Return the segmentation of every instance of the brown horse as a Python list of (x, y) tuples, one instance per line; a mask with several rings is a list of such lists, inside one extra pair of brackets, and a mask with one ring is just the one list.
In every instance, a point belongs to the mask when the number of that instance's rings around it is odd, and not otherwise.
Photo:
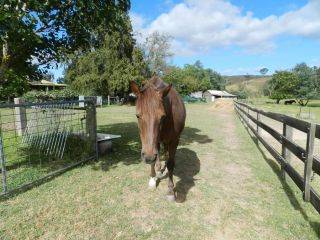
[[(141, 141), (142, 143), (141, 158), (144, 162), (151, 165), (151, 172), (150, 176), (149, 187), (156, 188), (156, 180), (161, 177), (166, 166), (167, 167), (169, 179), (168, 184), (168, 199), (173, 200), (175, 199), (174, 193), (173, 172), (175, 164), (175, 155), (181, 133), (185, 125), (186, 111), (182, 100), (176, 90), (156, 76), (153, 76), (141, 90), (135, 82), (130, 83), (132, 91), (137, 97), (136, 104), (136, 115), (138, 119), (138, 124)], [(160, 143), (162, 143), (165, 151), (165, 165), (163, 169), (161, 169), (160, 155)]]

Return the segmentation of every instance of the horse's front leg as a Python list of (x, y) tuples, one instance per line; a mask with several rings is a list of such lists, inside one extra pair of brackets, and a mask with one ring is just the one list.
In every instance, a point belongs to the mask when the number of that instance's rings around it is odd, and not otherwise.
[(151, 189), (155, 189), (157, 184), (157, 181), (155, 169), (155, 164), (151, 164), (150, 178), (149, 183), (149, 188)]
[(149, 188), (154, 189), (156, 188), (157, 184), (157, 178), (161, 168), (160, 155), (160, 144), (159, 142), (157, 147), (158, 152), (155, 164), (151, 164), (151, 170), (149, 184)]

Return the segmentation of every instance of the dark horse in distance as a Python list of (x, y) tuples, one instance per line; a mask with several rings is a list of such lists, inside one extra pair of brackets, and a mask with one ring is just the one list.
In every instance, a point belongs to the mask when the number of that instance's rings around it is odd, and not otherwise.
[[(172, 86), (165, 83), (158, 76), (153, 76), (145, 85), (141, 90), (135, 82), (130, 83), (132, 91), (137, 97), (136, 104), (136, 115), (138, 119), (138, 124), (141, 141), (142, 143), (141, 158), (144, 162), (151, 165), (151, 172), (150, 176), (149, 187), (156, 188), (156, 179), (161, 177), (166, 166), (167, 167), (169, 179), (168, 182), (168, 200), (174, 200), (175, 198), (174, 192), (173, 173), (175, 162), (175, 154), (179, 141), (180, 135), (184, 128), (186, 116), (184, 104), (180, 96)], [(160, 155), (160, 144), (163, 144), (165, 155), (165, 165), (163, 169), (161, 169)]]

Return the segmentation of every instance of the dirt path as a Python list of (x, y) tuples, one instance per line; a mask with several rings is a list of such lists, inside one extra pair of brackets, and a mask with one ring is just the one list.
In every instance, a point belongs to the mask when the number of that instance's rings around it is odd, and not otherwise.
[[(295, 235), (293, 231), (288, 230), (289, 223), (281, 223), (281, 212), (276, 212), (281, 202), (285, 207), (280, 209), (283, 213), (291, 215), (295, 210), (299, 209), (301, 213), (299, 217), (308, 220), (306, 212), (310, 209), (304, 210), (296, 206), (292, 206), (292, 201), (297, 205), (303, 204), (301, 198), (289, 195), (294, 193), (287, 184), (283, 185), (278, 177), (279, 169), (276, 163), (268, 157), (265, 159), (262, 154), (244, 129), (234, 112), (232, 102), (222, 100), (209, 107), (207, 113), (212, 124), (206, 123), (206, 120), (200, 116), (202, 124), (196, 123), (194, 119), (189, 124), (208, 134), (208, 138), (213, 140), (202, 145), (195, 143), (198, 148), (196, 151), (201, 163), (201, 170), (197, 176), (201, 180), (195, 184), (195, 191), (203, 188), (201, 179), (213, 189), (204, 190), (211, 195), (205, 198), (205, 201), (210, 201), (210, 207), (205, 214), (206, 221), (211, 225), (210, 234), (205, 238), (210, 239), (298, 239), (302, 237)], [(319, 226), (319, 221), (314, 228), (311, 224), (311, 231), (318, 231), (318, 237), (320, 231), (315, 229)], [(202, 204), (206, 204), (200, 197), (197, 201)], [(280, 223), (280, 227), (269, 223), (270, 221), (274, 223)], [(280, 188), (285, 188), (283, 192), (277, 190)], [(292, 197), (294, 200), (289, 200), (288, 197)], [(283, 202), (279, 201), (278, 195)], [(274, 189), (275, 185), (278, 189)]]

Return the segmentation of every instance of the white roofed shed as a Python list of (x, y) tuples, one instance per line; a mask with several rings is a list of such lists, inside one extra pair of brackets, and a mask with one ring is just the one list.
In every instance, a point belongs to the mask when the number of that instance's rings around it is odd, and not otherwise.
[(212, 102), (219, 98), (224, 99), (237, 99), (237, 96), (229, 93), (227, 91), (215, 90), (208, 90), (203, 93), (203, 97), (205, 98), (207, 102)]

